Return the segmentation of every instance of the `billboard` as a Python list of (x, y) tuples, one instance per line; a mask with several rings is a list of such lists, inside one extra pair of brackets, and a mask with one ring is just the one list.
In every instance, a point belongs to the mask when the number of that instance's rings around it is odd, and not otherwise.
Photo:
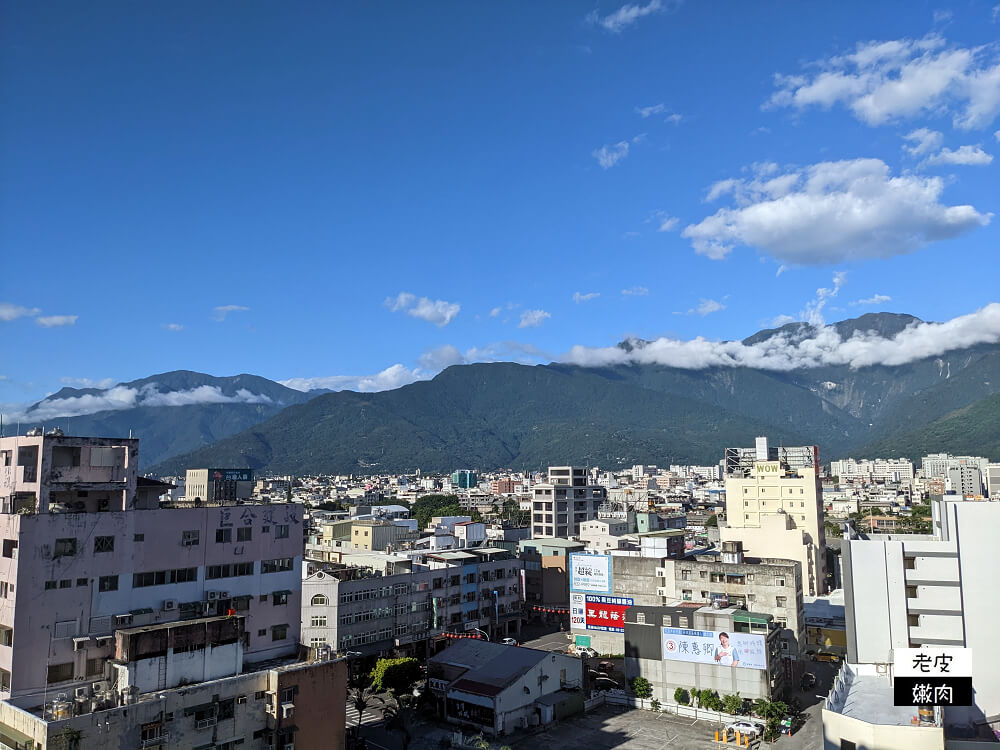
[(571, 627), (582, 629), (612, 632), (624, 632), (625, 612), (635, 602), (630, 598), (578, 593), (574, 592), (570, 596), (570, 607)]
[(664, 660), (693, 662), (706, 664), (747, 668), (761, 670), (767, 670), (767, 648), (765, 636), (747, 633), (731, 633), (724, 631), (708, 631), (662, 627), (662, 655)]
[(250, 469), (211, 469), (209, 472), (209, 480), (217, 482), (224, 481), (253, 482), (253, 471)]
[(595, 555), (580, 553), (571, 553), (569, 564), (570, 572), (569, 587), (570, 591), (601, 594), (611, 594), (611, 558), (607, 555)]

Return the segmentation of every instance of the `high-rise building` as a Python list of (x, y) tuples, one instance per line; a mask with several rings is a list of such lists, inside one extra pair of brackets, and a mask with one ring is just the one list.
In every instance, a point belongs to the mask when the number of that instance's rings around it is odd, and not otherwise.
[[(839, 715), (848, 714), (854, 687), (869, 705), (869, 724), (887, 724), (899, 710), (892, 708), (891, 678), (896, 649), (949, 646), (972, 649), (973, 707), (944, 707), (943, 723), (956, 736), (970, 736), (983, 721), (1000, 714), (1000, 675), (995, 668), (996, 590), (996, 529), (1000, 527), (1000, 503), (968, 500), (958, 494), (931, 497), (933, 535), (873, 535), (869, 538), (845, 540), (842, 548), (848, 659), (851, 671), (845, 683), (830, 698)], [(880, 712), (875, 676), (881, 676), (884, 711)], [(917, 712), (913, 708), (903, 719)], [(860, 684), (867, 678), (867, 688)]]
[(826, 593), (826, 545), (823, 521), (822, 494), (818, 468), (819, 452), (815, 446), (769, 449), (766, 438), (758, 438), (754, 449), (726, 449), (726, 522), (720, 529), (721, 542), (740, 541), (747, 556), (794, 560), (801, 563), (804, 594), (813, 596)]
[(598, 509), (607, 500), (607, 491), (604, 487), (591, 485), (587, 469), (580, 467), (554, 466), (548, 468), (548, 482), (536, 484), (532, 489), (532, 538), (576, 536), (580, 523), (597, 518)]
[(238, 500), (248, 500), (253, 495), (254, 487), (253, 471), (249, 469), (188, 469), (186, 473), (186, 501), (191, 502), (234, 502)]
[[(46, 435), (0, 438), (0, 733), (0, 744), (22, 748), (27, 725), (34, 737), (50, 736), (61, 728), (84, 735), (81, 747), (162, 746), (189, 748), (224, 739), (270, 739), (277, 748), (295, 741), (282, 727), (280, 706), (263, 698), (286, 678), (269, 672), (295, 663), (299, 643), (303, 507), (297, 504), (231, 505), (207, 502), (199, 507), (160, 507), (159, 496), (170, 486), (137, 477), (138, 441)], [(347, 675), (344, 665), (329, 668), (334, 683)], [(306, 712), (293, 723), (302, 731), (312, 722)], [(259, 691), (262, 697), (252, 707), (245, 702)], [(213, 691), (197, 689), (204, 681), (212, 681)], [(310, 688), (303, 687), (303, 711)], [(209, 729), (218, 724), (226, 737)]]
[(462, 489), (469, 489), (478, 486), (478, 478), (476, 472), (469, 470), (459, 470), (452, 473), (451, 478), (451, 482), (453, 486)]
[(948, 469), (961, 466), (975, 466), (981, 473), (985, 472), (989, 462), (987, 458), (971, 456), (955, 456), (945, 453), (929, 454), (921, 459), (921, 467), (925, 477), (948, 478)]

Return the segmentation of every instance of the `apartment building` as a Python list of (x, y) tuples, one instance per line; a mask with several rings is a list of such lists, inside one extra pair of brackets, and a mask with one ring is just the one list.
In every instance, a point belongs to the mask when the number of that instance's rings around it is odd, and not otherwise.
[[(1000, 502), (966, 500), (963, 496), (944, 495), (931, 498), (933, 535), (872, 535), (866, 539), (845, 540), (842, 550), (844, 577), (848, 660), (863, 670), (874, 665), (884, 677), (893, 661), (893, 649), (927, 646), (955, 646), (973, 649), (972, 675), (975, 706), (945, 708), (944, 725), (977, 732), (987, 718), (1000, 716), (1000, 678), (995, 667), (996, 589), (996, 529), (1000, 527)], [(887, 688), (887, 700), (891, 704), (891, 688)]]
[(921, 467), (925, 478), (947, 478), (949, 469), (961, 466), (969, 466), (974, 467), (981, 473), (985, 472), (990, 460), (984, 457), (966, 456), (954, 456), (944, 453), (930, 454), (921, 458)]
[(355, 520), (351, 525), (350, 550), (375, 551), (382, 551), (399, 546), (403, 542), (415, 540), (418, 536), (416, 531), (412, 530), (408, 527), (389, 520), (381, 520), (370, 519), (366, 520)]
[(913, 463), (906, 459), (890, 459), (858, 460), (849, 458), (831, 462), (830, 473), (842, 482), (861, 480), (867, 482), (888, 482), (907, 483), (912, 482), (915, 476)]
[[(518, 543), (519, 550), (518, 554), (524, 565), (524, 591), (526, 604), (531, 608), (531, 612), (526, 614), (538, 615), (544, 620), (565, 620), (569, 610), (569, 554), (584, 552), (585, 545), (578, 541), (558, 538), (525, 539)], [(554, 612), (546, 610), (558, 610)]]
[(607, 490), (603, 487), (591, 484), (587, 469), (580, 467), (554, 466), (548, 468), (548, 482), (535, 485), (532, 489), (532, 505), (531, 512), (532, 536), (536, 538), (551, 537), (571, 537), (577, 535), (581, 523), (597, 518), (597, 511), (607, 498)]
[(520, 630), (522, 608), (521, 561), (504, 549), (482, 547), (469, 550), (453, 550), (426, 554), (421, 562), (414, 563), (412, 572), (394, 575), (379, 575), (357, 568), (315, 570), (303, 580), (302, 642), (313, 648), (327, 646), (339, 651), (356, 651), (366, 655), (396, 652), (426, 656), (429, 652), (430, 640), (446, 632), (461, 633), (481, 630), (494, 639), (517, 635)]
[[(741, 541), (746, 555), (798, 561), (801, 565), (803, 586), (806, 593), (814, 596), (827, 592), (825, 563), (826, 549), (821, 486), (818, 465), (818, 450), (814, 447), (772, 449), (768, 447), (766, 438), (758, 438), (756, 449), (751, 449), (727, 449), (726, 504), (726, 521), (719, 529), (721, 541)], [(752, 461), (748, 460), (750, 450), (759, 458)], [(772, 455), (787, 457), (770, 461)]]
[(233, 503), (237, 501), (250, 499), (254, 491), (254, 482), (253, 471), (249, 469), (187, 469), (186, 474), (186, 502)]

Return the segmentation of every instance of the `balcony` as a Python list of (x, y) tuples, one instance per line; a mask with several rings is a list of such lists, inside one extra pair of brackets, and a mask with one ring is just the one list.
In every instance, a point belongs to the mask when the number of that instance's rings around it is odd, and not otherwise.
[(158, 746), (168, 744), (169, 740), (169, 733), (164, 732), (160, 734), (141, 739), (139, 743), (139, 748), (149, 748)]

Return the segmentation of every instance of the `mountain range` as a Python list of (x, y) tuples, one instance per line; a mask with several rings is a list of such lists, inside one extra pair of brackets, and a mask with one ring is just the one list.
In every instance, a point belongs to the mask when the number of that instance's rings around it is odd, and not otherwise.
[[(716, 463), (727, 445), (751, 445), (754, 436), (765, 434), (784, 444), (819, 444), (824, 461), (845, 456), (919, 456), (935, 450), (1000, 456), (1000, 347), (980, 344), (895, 365), (828, 365), (780, 370), (736, 366), (689, 368), (637, 362), (596, 367), (555, 363), (531, 366), (503, 362), (451, 366), (432, 379), (377, 393), (296, 391), (251, 374), (219, 379), (183, 370), (102, 389), (64, 389), (30, 408), (27, 415), (51, 413), (67, 405), (82, 409), (119, 399), (113, 408), (78, 416), (45, 419), (45, 423), (73, 434), (137, 435), (143, 469), (159, 475), (175, 475), (192, 466), (246, 467), (279, 473), (395, 473), (415, 470), (448, 471), (461, 467), (538, 469), (557, 462), (619, 467), (633, 463)], [(878, 312), (831, 325), (842, 339), (871, 332), (888, 340), (921, 321), (911, 316)], [(743, 339), (744, 346), (792, 344), (817, 336), (818, 328), (805, 323), (793, 323)], [(633, 338), (618, 345), (623, 351), (638, 352), (652, 343)]]

